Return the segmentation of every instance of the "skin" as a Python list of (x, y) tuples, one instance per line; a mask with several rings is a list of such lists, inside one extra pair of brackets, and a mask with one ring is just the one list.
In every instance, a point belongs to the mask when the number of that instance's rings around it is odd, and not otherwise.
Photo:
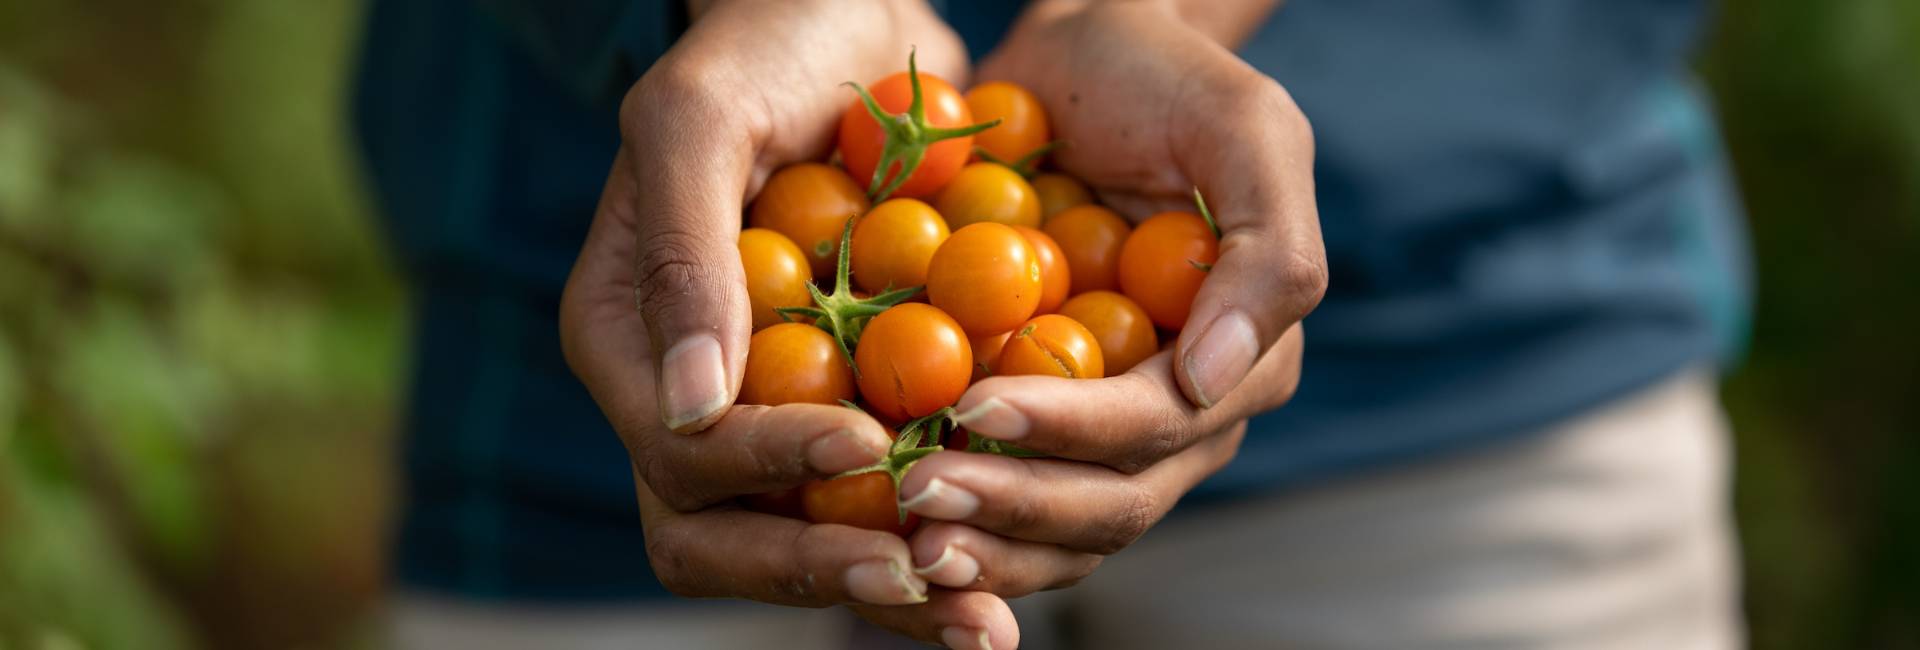
[(1098, 379), (1106, 375), (1102, 351), (1094, 335), (1083, 325), (1065, 316), (1050, 314), (1036, 317), (1015, 331), (1005, 344), (998, 362), (998, 374), (1002, 376), (1036, 375), (1075, 379)]
[(1052, 173), (1040, 173), (1030, 180), (1041, 203), (1043, 222), (1050, 223), (1054, 216), (1073, 206), (1090, 204), (1093, 200), (1092, 194), (1083, 184), (1064, 174)]
[[(839, 148), (850, 174), (866, 188), (875, 174), (885, 141), (885, 134), (863, 103), (856, 99), (843, 114), (838, 133)], [(920, 165), (891, 195), (901, 197), (926, 198), (951, 181), (970, 157), (973, 145), (973, 135), (935, 142), (928, 148)], [(923, 104), (928, 124), (936, 128), (956, 128), (970, 125), (975, 121), (959, 91), (948, 81), (922, 66), (920, 76)], [(888, 115), (898, 115), (908, 110), (912, 100), (911, 84), (907, 73), (903, 71), (888, 76), (867, 88), (875, 100)], [(897, 172), (889, 170), (886, 175), (889, 179)]]
[(797, 403), (834, 404), (855, 398), (856, 391), (853, 373), (830, 334), (812, 325), (783, 322), (756, 333), (751, 339), (745, 377), (738, 399), (739, 403), (772, 406)]
[(959, 324), (945, 313), (931, 306), (915, 303), (906, 303), (890, 308), (867, 323), (854, 355), (859, 371), (857, 382), (862, 396), (875, 413), (891, 421), (900, 422), (923, 416), (950, 405), (963, 393), (972, 374), (973, 362), (970, 345)]
[(810, 306), (812, 302), (806, 286), (813, 278), (807, 257), (790, 239), (775, 231), (757, 228), (742, 230), (739, 240), (740, 257), (747, 287), (755, 332), (787, 321), (774, 309), (781, 307)]
[(979, 223), (957, 230), (936, 253), (929, 270), (927, 294), (931, 303), (953, 317), (970, 336), (981, 336), (1010, 331), (1033, 315), (1042, 294), (1042, 275), (1037, 256), (1031, 244), (1016, 229), (996, 223)]
[(935, 252), (950, 234), (947, 224), (938, 212), (925, 203), (914, 199), (902, 198), (887, 200), (862, 217), (855, 227), (851, 240), (850, 267), (854, 282), (867, 292), (878, 293), (893, 289), (926, 285), (928, 269)]
[(1050, 236), (1038, 229), (1025, 226), (1015, 227), (1034, 249), (1040, 268), (1042, 281), (1041, 296), (1035, 310), (1036, 314), (1054, 313), (1067, 298), (1071, 289), (1071, 273), (1062, 249)]
[(903, 537), (911, 533), (919, 524), (919, 517), (909, 514), (904, 522), (899, 518), (895, 490), (890, 477), (882, 472), (870, 472), (808, 483), (802, 490), (802, 507), (807, 519), (818, 524), (836, 524), (889, 533)]
[(1127, 221), (1112, 210), (1096, 205), (1084, 205), (1067, 209), (1049, 220), (1043, 230), (1059, 245), (1070, 272), (1070, 284), (1073, 291), (1080, 292), (1119, 289), (1118, 273), (1120, 253), (1132, 230)]
[(786, 235), (806, 254), (814, 277), (832, 278), (844, 224), (849, 218), (867, 211), (869, 205), (863, 191), (840, 169), (818, 163), (801, 163), (780, 169), (770, 177), (752, 205), (748, 221), (752, 227), (768, 229)]
[(1077, 295), (1063, 305), (1058, 313), (1083, 325), (1098, 342), (1109, 374), (1124, 373), (1159, 350), (1156, 331), (1147, 313), (1136, 303), (1122, 294), (1109, 291), (1095, 291)]
[(1037, 196), (1031, 185), (1015, 171), (1000, 164), (981, 162), (967, 165), (936, 197), (934, 205), (955, 231), (975, 223), (989, 222), (1017, 226), (1038, 227), (1042, 221), (1041, 207)]
[(1137, 302), (1151, 317), (1155, 325), (1168, 330), (1181, 330), (1187, 323), (1194, 299), (1207, 277), (1209, 268), (1217, 261), (1219, 243), (1201, 216), (1190, 212), (1164, 212), (1156, 215), (1139, 224), (1123, 245), (1119, 256), (1118, 279), (1122, 292)]
[[(845, 603), (870, 621), (918, 640), (967, 648), (1019, 646), (1019, 630), (1003, 597), (1071, 583), (1159, 519), (1178, 497), (1233, 456), (1248, 415), (1284, 404), (1297, 380), (1301, 336), (1296, 325), (1325, 289), (1325, 267), (1313, 204), (1311, 132), (1280, 86), (1243, 64), (1209, 31), (1186, 25), (1181, 2), (1036, 1), (979, 72), (1026, 86), (1050, 109), (1056, 136), (1074, 143), (1054, 156), (1054, 165), (1085, 180), (1105, 202), (1131, 218), (1185, 206), (1193, 185), (1207, 194), (1225, 231), (1220, 260), (1197, 296), (1190, 326), (1174, 348), (1115, 378), (1069, 382), (1040, 377), (994, 377), (978, 383), (959, 402), (979, 431), (991, 425), (979, 407), (994, 399), (1025, 423), (1020, 444), (1057, 457), (1025, 460), (970, 454), (935, 454), (914, 466), (900, 493), (921, 506), (932, 477), (979, 497), (977, 509), (925, 525), (909, 539), (845, 526), (817, 525), (736, 508), (734, 497), (797, 485), (875, 460), (888, 440), (877, 422), (839, 406), (732, 406), (743, 372), (752, 319), (736, 248), (741, 211), (775, 168), (824, 157), (850, 95), (840, 81), (877, 78), (899, 69), (901, 53), (917, 44), (922, 68), (961, 82), (967, 78), (960, 41), (918, 0), (714, 0), (696, 8), (694, 24), (630, 91), (621, 111), (622, 144), (560, 307), (562, 350), (630, 452), (648, 559), (666, 588), (686, 596), (743, 598), (809, 607)], [(913, 562), (928, 568), (948, 548), (990, 568), (961, 583), (951, 562), (927, 573), (965, 589), (925, 588), (923, 578), (875, 582), (873, 569)], [(1235, 354), (1194, 358), (1225, 313), (1248, 327), (1257, 363)], [(1248, 10), (1225, 25), (1257, 25), (1272, 2), (1221, 2), (1218, 11)], [(807, 450), (828, 438), (866, 447), (831, 464)]]
[(1045, 109), (1031, 92), (1016, 85), (1004, 82), (988, 82), (974, 87), (965, 93), (965, 99), (975, 119), (983, 121), (997, 119), (1002, 120), (1001, 124), (975, 135), (975, 146), (1004, 161), (1012, 163), (1051, 141), (1051, 134)]

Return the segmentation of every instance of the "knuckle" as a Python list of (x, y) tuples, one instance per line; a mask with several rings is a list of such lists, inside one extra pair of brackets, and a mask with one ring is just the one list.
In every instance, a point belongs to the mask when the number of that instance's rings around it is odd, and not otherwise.
[(1110, 555), (1132, 544), (1156, 523), (1159, 515), (1158, 498), (1146, 489), (1136, 488), (1118, 500), (1117, 508), (1111, 517), (1106, 518), (1107, 530), (1092, 550), (1101, 555)]
[(645, 547), (648, 559), (653, 572), (664, 588), (678, 596), (691, 598), (705, 596), (704, 588), (698, 580), (692, 578), (698, 574), (689, 565), (684, 537), (671, 526), (663, 526), (645, 531)]
[(636, 298), (643, 313), (650, 320), (671, 310), (692, 296), (703, 295), (713, 282), (705, 268), (700, 262), (694, 235), (671, 225), (663, 224), (655, 228), (637, 252), (635, 263)]
[(642, 435), (636, 441), (632, 456), (646, 485), (659, 499), (677, 512), (692, 512), (706, 505), (704, 497), (691, 487), (683, 472), (684, 467), (663, 449), (664, 445), (651, 436)]
[(1086, 554), (1064, 573), (1058, 577), (1056, 581), (1041, 590), (1046, 591), (1069, 588), (1075, 586), (1093, 573), (1101, 564), (1105, 556), (1094, 554)]
[(1295, 251), (1280, 261), (1276, 270), (1281, 291), (1293, 299), (1287, 302), (1300, 313), (1287, 315), (1296, 321), (1317, 306), (1326, 293), (1330, 279), (1324, 252), (1319, 251), (1305, 252)]
[(670, 57), (651, 67), (624, 95), (620, 108), (620, 124), (637, 131), (628, 135), (645, 135), (645, 131), (666, 128), (703, 115), (713, 115), (726, 111), (731, 104), (726, 100), (713, 72), (699, 63), (687, 59)]

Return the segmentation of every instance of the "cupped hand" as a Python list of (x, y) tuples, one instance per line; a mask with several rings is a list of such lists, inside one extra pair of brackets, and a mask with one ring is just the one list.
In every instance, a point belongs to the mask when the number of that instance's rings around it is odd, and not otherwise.
[(868, 81), (900, 68), (914, 45), (923, 69), (964, 81), (966, 53), (957, 37), (919, 0), (719, 0), (696, 4), (697, 19), (682, 39), (631, 88), (619, 113), (623, 141), (561, 303), (561, 341), (569, 365), (590, 391), (630, 452), (649, 560), (661, 582), (675, 593), (695, 597), (734, 597), (801, 606), (859, 603), (893, 607), (889, 625), (924, 640), (987, 638), (997, 647), (1016, 646), (1018, 633), (1006, 604), (992, 594), (931, 589), (912, 572), (906, 543), (894, 535), (837, 525), (819, 525), (735, 508), (733, 497), (795, 485), (875, 462), (888, 446), (887, 433), (873, 420), (850, 409), (819, 405), (734, 406), (752, 324), (737, 247), (742, 207), (774, 170), (790, 162), (819, 159), (827, 152), (837, 117), (855, 98), (842, 81)]
[(935, 454), (914, 467), (901, 486), (901, 500), (913, 511), (944, 524), (928, 525), (911, 539), (917, 572), (934, 584), (979, 589), (1009, 596), (1074, 582), (1092, 570), (1101, 556), (1128, 545), (1166, 514), (1181, 496), (1232, 458), (1250, 416), (1286, 403), (1299, 381), (1303, 336), (1298, 322), (1317, 304), (1328, 282), (1312, 179), (1313, 144), (1309, 124), (1279, 84), (1259, 73), (1205, 34), (1183, 24), (1177, 8), (1170, 2), (1099, 2), (1052, 0), (1031, 7), (1004, 44), (977, 69), (979, 80), (1009, 80), (1031, 89), (1050, 110), (1056, 135), (1067, 143), (1053, 158), (1059, 167), (1090, 184), (1104, 202), (1136, 220), (1162, 210), (1194, 210), (1192, 192), (1200, 189), (1219, 225), (1220, 249), (1175, 345), (1122, 375), (1094, 381), (1015, 376), (986, 379), (972, 387), (958, 403), (959, 421), (974, 433), (1049, 454), (1053, 459), (1025, 460), (974, 454)]

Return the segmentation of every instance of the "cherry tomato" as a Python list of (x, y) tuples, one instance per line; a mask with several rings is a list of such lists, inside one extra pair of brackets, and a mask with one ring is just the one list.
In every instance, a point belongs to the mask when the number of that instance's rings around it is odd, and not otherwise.
[(851, 276), (859, 287), (873, 293), (925, 285), (928, 268), (934, 253), (950, 234), (946, 222), (930, 205), (914, 199), (901, 198), (884, 201), (859, 219), (852, 236), (850, 256)]
[(996, 370), (1002, 376), (1031, 375), (1096, 379), (1104, 376), (1104, 358), (1095, 336), (1074, 319), (1056, 314), (1036, 316), (1013, 333), (1002, 350)]
[(1109, 376), (1121, 374), (1156, 352), (1158, 348), (1156, 331), (1147, 313), (1134, 301), (1121, 294), (1109, 291), (1094, 291), (1077, 295), (1065, 303), (1058, 313), (1083, 325), (1098, 341)]
[[(856, 99), (843, 114), (838, 133), (838, 147), (849, 172), (862, 188), (868, 188), (881, 158), (887, 135), (860, 100)], [(951, 180), (970, 157), (974, 136), (965, 136), (935, 142), (928, 146), (919, 167), (894, 191), (893, 196), (919, 198), (931, 196)], [(927, 125), (939, 128), (959, 128), (975, 122), (960, 93), (948, 82), (932, 73), (920, 72), (919, 76)], [(868, 91), (880, 107), (889, 114), (901, 114), (908, 110), (912, 101), (911, 81), (907, 72), (898, 72), (869, 87)], [(895, 171), (889, 170), (887, 178), (891, 179)]]
[(748, 509), (758, 512), (783, 516), (795, 519), (806, 519), (803, 503), (803, 489), (799, 487), (792, 487), (765, 493), (748, 495), (741, 498)]
[(932, 306), (916, 303), (904, 303), (887, 309), (866, 324), (854, 354), (859, 371), (857, 382), (860, 392), (875, 413), (887, 420), (904, 421), (927, 415), (954, 403), (965, 390), (971, 375), (973, 363), (970, 344), (960, 325), (946, 313)]
[(1039, 199), (1044, 220), (1051, 220), (1054, 216), (1067, 209), (1075, 206), (1093, 204), (1093, 198), (1089, 190), (1077, 180), (1063, 174), (1053, 173), (1043, 173), (1032, 178), (1030, 182)]
[(851, 400), (856, 394), (853, 374), (832, 336), (815, 326), (797, 323), (781, 323), (756, 333), (750, 339), (745, 371), (738, 398), (742, 404), (776, 405), (792, 403), (836, 404), (841, 400)]
[(804, 307), (813, 304), (806, 285), (813, 279), (806, 255), (788, 238), (775, 231), (761, 228), (748, 228), (741, 232), (738, 245), (745, 274), (755, 331), (786, 321), (774, 309), (778, 307)]
[(1003, 165), (982, 162), (966, 166), (939, 194), (935, 201), (935, 206), (953, 229), (957, 230), (973, 223), (987, 222), (1038, 227), (1042, 221), (1039, 201), (1032, 187), (1018, 173)]
[(868, 210), (868, 202), (863, 190), (840, 169), (818, 163), (803, 163), (785, 167), (772, 175), (752, 205), (748, 220), (751, 227), (771, 229), (788, 237), (807, 255), (814, 277), (832, 278), (837, 260), (838, 246), (847, 220)]
[(1037, 97), (1023, 87), (1008, 82), (994, 81), (975, 86), (964, 95), (974, 119), (982, 121), (1001, 119), (1001, 124), (975, 135), (975, 145), (1003, 161), (1013, 163), (1049, 142), (1051, 136), (1046, 112)]
[(1073, 292), (1081, 292), (1117, 289), (1120, 253), (1132, 230), (1125, 219), (1104, 207), (1093, 205), (1084, 205), (1067, 209), (1049, 220), (1044, 230), (1061, 248), (1071, 278), (1070, 285)]
[(1023, 226), (1015, 226), (1017, 230), (1023, 235), (1034, 249), (1041, 268), (1042, 284), (1041, 296), (1035, 310), (1036, 314), (1054, 313), (1069, 295), (1071, 286), (1071, 275), (1063, 251), (1051, 237), (1039, 229)]
[(891, 479), (886, 473), (877, 471), (807, 483), (803, 489), (803, 505), (808, 520), (820, 524), (841, 524), (905, 536), (917, 528), (919, 521), (917, 516), (910, 513), (903, 523), (899, 517), (897, 494)]
[(1001, 351), (1012, 332), (1008, 331), (993, 335), (970, 338), (970, 347), (972, 351), (973, 363), (972, 381), (978, 381), (993, 374)]
[(1119, 258), (1119, 282), (1123, 292), (1138, 303), (1158, 327), (1176, 331), (1185, 325), (1194, 299), (1211, 266), (1218, 257), (1218, 239), (1200, 215), (1187, 212), (1163, 212), (1139, 224), (1125, 242)]
[(931, 303), (953, 317), (970, 335), (984, 335), (1010, 331), (1032, 316), (1042, 293), (1042, 276), (1037, 254), (1021, 233), (1011, 227), (995, 223), (978, 223), (956, 230), (936, 252), (929, 270), (927, 292)]

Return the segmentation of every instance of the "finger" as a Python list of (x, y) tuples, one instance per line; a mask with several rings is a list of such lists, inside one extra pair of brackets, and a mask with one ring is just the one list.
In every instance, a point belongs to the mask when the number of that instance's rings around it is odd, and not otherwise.
[(1020, 459), (988, 454), (936, 453), (918, 462), (903, 480), (899, 490), (903, 507), (927, 519), (957, 522), (1016, 539), (1056, 544), (1075, 550), (1104, 555), (1118, 551), (1135, 540), (1168, 512), (1181, 495), (1230, 460), (1245, 427), (1242, 423), (1138, 474), (1130, 475), (1092, 464), (1054, 459)]
[(795, 486), (811, 479), (824, 478), (879, 462), (891, 443), (888, 434), (874, 418), (845, 407), (811, 404), (791, 404), (771, 407), (744, 405), (729, 408), (719, 420), (699, 436), (681, 436), (662, 433), (656, 425), (651, 432), (636, 436), (629, 452), (647, 485), (667, 504), (685, 513), (744, 494), (753, 494)]
[[(1178, 340), (1175, 368), (1183, 394), (1203, 409), (1217, 404), (1247, 377), (1261, 355), (1316, 306), (1326, 290), (1328, 273), (1314, 196), (1312, 135), (1309, 125), (1283, 89), (1272, 80), (1241, 65), (1243, 75), (1232, 91), (1221, 91), (1204, 105), (1221, 107), (1174, 129), (1176, 163), (1189, 178), (1196, 179), (1221, 232), (1219, 255), (1196, 296), (1190, 317)], [(1232, 120), (1216, 120), (1215, 115), (1233, 115)]]
[(913, 571), (930, 583), (951, 588), (984, 591), (1008, 598), (1018, 598), (1038, 591), (1070, 586), (1091, 573), (1103, 559), (1100, 555), (1075, 551), (1053, 544), (1030, 542), (995, 535), (967, 525), (945, 522), (933, 522), (923, 526), (908, 540), (915, 564)]
[(1278, 406), (1290, 399), (1298, 385), (1304, 336), (1297, 324), (1255, 366), (1247, 383), (1260, 389), (1235, 391), (1213, 408), (1201, 409), (1189, 403), (1174, 380), (1169, 352), (1157, 353), (1122, 375), (1094, 380), (1073, 380), (1033, 376), (992, 377), (973, 385), (956, 404), (956, 421), (973, 433), (1064, 458), (1094, 462), (1128, 473), (1144, 470), (1232, 423)]
[(985, 592), (935, 589), (930, 592), (928, 601), (917, 605), (882, 607), (863, 605), (849, 606), (853, 611), (871, 623), (917, 640), (962, 650), (983, 650), (1014, 648), (1018, 646), (1020, 639), (1018, 626), (1010, 608), (1002, 598)]
[(661, 583), (673, 593), (687, 597), (745, 598), (769, 603), (816, 607), (855, 602), (890, 605), (926, 602), (926, 582), (910, 572), (910, 556), (905, 542), (892, 534), (833, 524), (810, 524), (792, 519), (731, 508), (685, 513), (674, 512), (652, 495), (643, 482), (636, 481), (650, 564)]
[(634, 298), (657, 358), (659, 413), (666, 427), (677, 432), (698, 431), (716, 420), (734, 398), (741, 376), (751, 327), (746, 290), (736, 244), (744, 195), (753, 172), (754, 138), (737, 127), (736, 109), (698, 76), (665, 64), (655, 66), (628, 94), (620, 110), (624, 145), (614, 171), (628, 174), (634, 188), (628, 200), (603, 202), (603, 209), (630, 211), (637, 243), (633, 259)]

